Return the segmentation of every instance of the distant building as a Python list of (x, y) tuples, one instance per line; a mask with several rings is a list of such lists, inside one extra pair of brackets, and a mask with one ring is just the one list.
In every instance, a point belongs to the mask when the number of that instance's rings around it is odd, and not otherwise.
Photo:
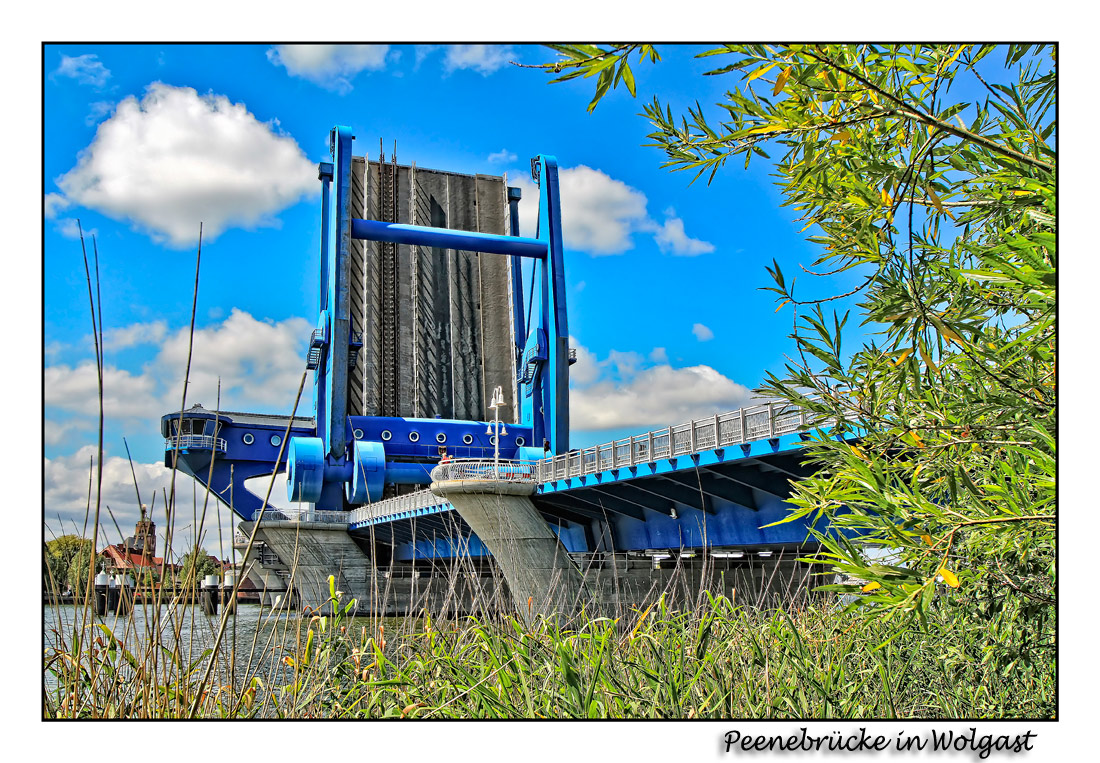
[[(104, 559), (107, 573), (133, 572), (140, 570), (152, 569), (163, 575), (165, 564), (163, 558), (155, 556), (156, 546), (155, 523), (146, 516), (147, 507), (142, 505), (141, 519), (136, 523), (134, 535), (127, 537), (122, 543), (109, 545), (99, 555)], [(175, 565), (168, 564), (169, 571), (175, 571)]]

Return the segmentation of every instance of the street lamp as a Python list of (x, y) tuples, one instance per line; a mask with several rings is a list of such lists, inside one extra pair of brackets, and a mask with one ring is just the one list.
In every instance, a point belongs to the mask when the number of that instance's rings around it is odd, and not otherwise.
[(493, 437), (494, 449), (494, 477), (499, 480), (499, 452), (500, 436), (507, 434), (506, 426), (499, 420), (499, 408), (505, 405), (502, 387), (498, 385), (494, 391), (489, 407), (493, 409), (494, 417), (487, 427), (486, 434), (494, 435), (494, 428), (497, 434)]

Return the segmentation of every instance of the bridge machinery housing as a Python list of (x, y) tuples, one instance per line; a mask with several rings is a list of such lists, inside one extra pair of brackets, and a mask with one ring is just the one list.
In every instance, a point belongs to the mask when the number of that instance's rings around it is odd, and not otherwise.
[[(353, 155), (351, 129), (339, 125), (330, 132), (330, 161), (320, 163), (322, 241), (318, 323), (311, 336), (306, 366), (314, 371), (312, 418), (211, 411), (200, 406), (162, 416), (166, 466), (177, 463), (247, 520), (268, 507), (243, 484), (250, 478), (286, 470), (288, 499), (322, 511), (347, 510), (429, 484), (431, 470), (444, 455), (461, 458), (498, 455), (504, 459), (532, 459), (568, 451), (568, 335), (556, 159), (542, 154), (532, 160), (532, 173), (540, 189), (538, 229), (535, 239), (518, 236), (519, 189), (507, 187), (502, 177), (434, 171)], [(484, 419), (491, 392), (497, 385), (513, 391), (510, 421), (497, 435)], [(524, 295), (521, 260), (530, 259), (531, 286)]]

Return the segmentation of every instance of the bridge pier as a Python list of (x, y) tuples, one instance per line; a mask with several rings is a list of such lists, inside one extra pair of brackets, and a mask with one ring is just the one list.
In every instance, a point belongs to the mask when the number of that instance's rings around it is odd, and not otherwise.
[[(328, 578), (334, 574), (336, 589), (345, 593), (344, 602), (353, 597), (363, 601), (368, 594), (372, 575), (371, 561), (348, 535), (345, 525), (319, 522), (263, 520), (256, 532), (256, 544), (262, 543), (278, 558), (263, 560), (257, 568), (272, 595), (282, 594), (286, 600), (289, 593), (301, 606), (322, 607), (330, 598)], [(252, 522), (242, 522), (238, 529), (247, 536), (252, 532)], [(250, 556), (261, 558), (254, 548)]]
[[(357, 614), (391, 617), (418, 616), (425, 610), (435, 617), (497, 611), (506, 599), (494, 576), (480, 575), (471, 570), (453, 569), (423, 576), (378, 568), (347, 532), (345, 525), (328, 522), (263, 519), (257, 529), (255, 543), (244, 564), (244, 569), (261, 579), (265, 590), (264, 605), (277, 608), (310, 609), (330, 614), (328, 576), (335, 576), (335, 588), (344, 593), (341, 606), (355, 598)], [(253, 522), (241, 522), (238, 529), (246, 537), (252, 532)], [(243, 540), (235, 546), (243, 551)]]
[(431, 483), (431, 492), (449, 501), (490, 551), (506, 580), (516, 609), (523, 619), (530, 621), (537, 617), (572, 613), (584, 605), (592, 604), (580, 572), (561, 543), (529, 499), (535, 488), (534, 482), (475, 479), (447, 479)]

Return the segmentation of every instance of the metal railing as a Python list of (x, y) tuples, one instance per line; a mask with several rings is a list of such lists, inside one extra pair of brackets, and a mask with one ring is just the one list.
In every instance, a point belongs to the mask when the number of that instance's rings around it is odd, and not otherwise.
[(348, 521), (348, 512), (344, 511), (304, 510), (292, 518), (292, 521), (321, 523), (332, 524), (342, 524), (346, 525)]
[(210, 435), (177, 435), (165, 439), (165, 450), (182, 449), (212, 449), (222, 453), (226, 452), (227, 444), (225, 438), (216, 438)]
[(832, 420), (815, 421), (807, 411), (790, 403), (777, 401), (739, 409), (734, 411), (660, 429), (580, 450), (572, 451), (538, 461), (535, 477), (539, 483), (600, 472), (698, 452), (710, 449), (738, 445), (757, 440), (768, 439), (829, 424)]
[[(454, 460), (441, 463), (431, 471), (432, 481), (459, 480), (474, 480), (541, 483), (690, 454), (715, 448), (737, 445), (833, 424), (833, 418), (815, 420), (810, 413), (790, 403), (775, 401), (668, 427), (536, 461), (520, 461), (481, 459)], [(347, 515), (350, 524), (379, 519), (416, 509), (448, 503), (428, 489), (362, 506)]]
[[(304, 508), (302, 509), (271, 509), (258, 513), (260, 521), (290, 521), (324, 523), (345, 525), (348, 523), (349, 513), (344, 511), (320, 510)], [(253, 514), (253, 520), (257, 519), (257, 514)]]
[(252, 521), (288, 521), (291, 517), (289, 512), (273, 509), (268, 510), (253, 512)]
[(525, 461), (482, 459), (469, 459), (442, 462), (431, 471), (432, 481), (473, 480), (519, 482), (533, 483), (537, 481), (538, 462)]
[(422, 508), (444, 504), (446, 500), (435, 495), (430, 490), (426, 489), (421, 491), (398, 496), (362, 506), (349, 513), (344, 514), (348, 524), (356, 524)]

